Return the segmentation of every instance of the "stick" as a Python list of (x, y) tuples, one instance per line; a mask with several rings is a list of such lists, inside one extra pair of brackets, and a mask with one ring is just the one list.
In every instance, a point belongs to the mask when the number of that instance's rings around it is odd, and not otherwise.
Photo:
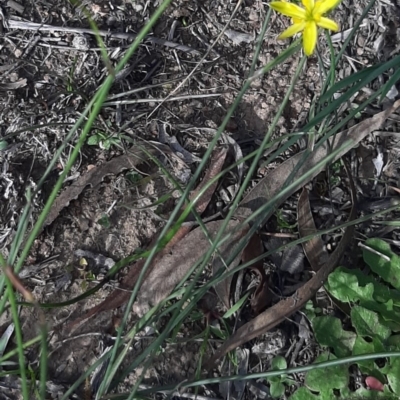
[[(54, 31), (67, 32), (81, 34), (87, 34), (96, 35), (96, 32), (88, 28), (81, 28), (61, 26), (56, 26), (26, 21), (21, 21), (13, 19), (8, 19), (8, 25), (10, 29), (32, 30), (45, 32)], [(179, 50), (194, 55), (200, 55), (200, 52), (188, 46), (169, 41), (152, 36), (146, 36), (145, 41)], [(119, 32), (112, 32), (103, 30), (99, 30), (97, 33), (101, 36), (116, 39), (135, 40), (138, 34)]]

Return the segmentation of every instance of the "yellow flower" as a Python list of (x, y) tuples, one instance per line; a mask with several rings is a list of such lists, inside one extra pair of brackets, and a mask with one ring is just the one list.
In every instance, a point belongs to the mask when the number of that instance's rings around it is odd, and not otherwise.
[(318, 28), (319, 27), (334, 31), (338, 31), (338, 26), (336, 22), (328, 18), (321, 16), (338, 5), (341, 0), (302, 0), (303, 8), (295, 4), (284, 1), (276, 1), (269, 3), (272, 9), (292, 18), (292, 25), (281, 34), (277, 39), (283, 39), (291, 37), (298, 33), (303, 31), (303, 47), (306, 55), (309, 56), (313, 54), (317, 42)]

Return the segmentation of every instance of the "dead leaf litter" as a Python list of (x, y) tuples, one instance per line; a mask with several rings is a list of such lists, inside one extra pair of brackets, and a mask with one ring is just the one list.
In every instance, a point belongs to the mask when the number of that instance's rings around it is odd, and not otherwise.
[[(193, 2), (178, 0), (171, 5), (116, 80), (90, 134), (91, 143), (84, 146), (20, 274), (21, 283), (42, 303), (59, 303), (74, 298), (102, 280), (113, 263), (149, 246), (163, 227), (180, 194), (141, 147), (144, 146), (183, 186), (188, 182), (248, 74), (256, 41), (269, 7), (259, 0), (243, 1), (224, 35), (219, 35), (238, 4), (215, 1)], [(34, 192), (52, 158), (108, 73), (82, 7), (63, 0), (29, 2), (10, 1), (1, 6), (0, 94), (0, 248), (7, 257), (25, 202), (24, 193), (28, 188)], [(321, 268), (313, 278), (298, 246), (292, 255), (284, 249), (279, 257), (269, 257), (245, 272), (238, 281), (223, 281), (224, 290), (214, 287), (225, 306), (211, 312), (218, 319), (232, 301), (250, 292), (253, 307), (231, 317), (233, 335), (224, 342), (215, 336), (210, 339), (205, 361), (214, 366), (220, 356), (237, 347), (241, 374), (269, 369), (273, 355), (283, 354), (290, 366), (310, 364), (320, 350), (300, 313), (293, 314), (304, 301), (308, 288), (314, 292), (321, 286)], [(333, 147), (338, 149), (349, 135), (355, 140), (339, 153), (347, 155), (358, 194), (358, 212), (383, 209), (398, 201), (399, 175), (399, 138), (398, 93), (394, 85), (382, 105), (372, 104), (361, 117), (354, 118), (336, 137)], [(271, 213), (258, 222), (260, 236), (248, 249), (251, 257), (259, 253), (256, 246), (283, 235), (286, 242), (271, 245), (270, 250), (290, 242), (297, 233), (288, 226), (297, 223), (297, 206), (305, 219), (313, 215), (318, 230), (340, 224), (349, 219), (351, 192), (346, 174), (319, 170), (283, 198), (278, 213)], [(231, 119), (219, 145), (220, 164), (214, 162), (215, 171), (205, 170), (203, 183), (259, 146), (288, 88), (299, 59), (297, 54), (266, 76), (255, 80)], [(97, 359), (111, 342), (117, 322), (111, 318), (110, 307), (107, 313), (99, 313), (70, 337), (55, 331), (49, 342), (49, 392), (56, 399)], [(339, 79), (388, 59), (399, 52), (399, 7), (389, 2), (377, 0), (336, 69)], [(85, 1), (85, 7), (98, 26), (112, 65), (116, 65), (159, 2)], [(168, 342), (144, 375), (143, 385), (176, 384), (195, 375), (201, 342), (195, 339), (214, 318), (185, 323), (174, 342)], [(232, 228), (278, 192), (303, 154), (301, 144), (279, 157), (274, 165), (263, 165), (267, 151), (252, 182), (253, 190), (246, 193), (231, 223)], [(274, 133), (274, 138), (297, 131), (305, 125), (314, 94), (321, 90), (321, 73), (315, 58), (309, 60)], [(216, 233), (248, 169), (245, 163), (211, 187), (200, 210), (210, 233)], [(44, 311), (50, 326), (68, 323), (93, 311), (112, 293), (121, 292), (128, 299), (133, 285), (123, 286), (135, 269), (124, 269), (85, 302)], [(176, 275), (149, 275), (134, 309), (140, 314), (169, 294), (186, 270)], [(31, 228), (59, 175), (63, 171), (78, 135), (72, 136), (32, 203)], [(180, 238), (180, 248), (162, 259), (168, 270), (189, 255), (198, 260), (203, 252), (194, 253), (193, 242), (209, 245), (201, 229), (189, 219), (190, 229)], [(245, 384), (202, 389), (206, 398), (226, 398), (232, 395), (244, 398), (266, 398), (269, 394), (266, 382), (252, 381)], [(342, 30), (331, 39), (338, 50), (368, 2), (343, 1), (334, 15)], [(288, 22), (274, 13), (262, 45), (257, 68), (267, 64), (288, 45), (275, 39)], [(383, 74), (336, 111), (339, 119), (386, 82), (389, 76)], [(340, 242), (341, 233), (325, 236), (315, 246), (332, 257), (342, 254), (348, 238), (347, 230)], [(22, 308), (20, 316), (25, 341), (36, 336), (38, 315), (36, 309)], [(396, 229), (373, 223), (356, 226), (365, 235), (380, 234), (400, 243)], [(153, 332), (138, 336), (126, 362), (131, 362), (154, 340)], [(297, 173), (299, 177), (329, 154), (331, 146), (320, 146)], [(120, 384), (118, 391), (129, 391), (142, 373), (140, 367)], [(4, 379), (0, 383), (12, 399), (18, 392), (18, 382)], [(296, 192), (308, 184), (311, 208), (307, 208)], [(331, 61), (326, 43), (321, 41), (319, 52), (326, 69)], [(10, 314), (0, 316), (0, 333), (10, 330)], [(282, 322), (272, 332), (267, 329), (279, 322), (269, 318), (277, 308)], [(303, 237), (313, 227), (300, 220), (298, 229)], [(37, 360), (38, 348), (26, 355), (33, 366)], [(148, 294), (158, 291), (160, 280), (169, 287), (157, 296)], [(310, 265), (312, 252), (307, 241), (303, 246)], [(214, 373), (236, 373), (231, 364)], [(264, 311), (263, 300), (275, 304)], [(237, 235), (242, 238), (249, 229), (247, 225)], [(214, 273), (224, 266), (215, 261)], [(157, 328), (162, 329), (167, 319), (162, 318)], [(247, 253), (237, 263), (249, 261)], [(209, 51), (202, 65), (196, 64)], [(161, 205), (156, 202), (161, 198), (168, 199)], [(211, 279), (211, 270), (203, 280)]]

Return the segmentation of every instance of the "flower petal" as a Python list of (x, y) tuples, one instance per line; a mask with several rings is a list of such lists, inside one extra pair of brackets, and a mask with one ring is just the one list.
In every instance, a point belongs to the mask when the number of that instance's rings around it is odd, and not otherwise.
[(315, 0), (302, 0), (302, 3), (306, 10), (308, 11), (312, 11), (315, 5)]
[(271, 2), (270, 5), (272, 9), (281, 13), (282, 14), (293, 18), (305, 20), (306, 18), (306, 10), (294, 4), (286, 2), (281, 2), (277, 1), (279, 2)]
[(319, 21), (317, 23), (318, 26), (326, 29), (334, 31), (338, 31), (339, 29), (338, 24), (334, 21), (331, 19), (323, 17), (321, 17)]
[(305, 54), (308, 56), (312, 55), (315, 49), (317, 41), (317, 34), (318, 36), (317, 26), (315, 22), (314, 21), (310, 21), (306, 23), (306, 24), (303, 35), (303, 46)]
[(314, 9), (313, 14), (315, 15), (317, 14), (322, 15), (334, 8), (339, 4), (341, 0), (317, 0)]
[(289, 38), (302, 31), (305, 27), (306, 23), (303, 21), (299, 23), (297, 23), (292, 25), (284, 31), (278, 36), (278, 39), (284, 39)]

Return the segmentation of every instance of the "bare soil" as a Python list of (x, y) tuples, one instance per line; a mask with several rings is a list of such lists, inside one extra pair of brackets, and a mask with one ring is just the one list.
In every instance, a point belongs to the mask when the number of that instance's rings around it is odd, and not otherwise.
[[(110, 32), (138, 32), (156, 8), (158, 1), (84, 1), (81, 6), (74, 6), (66, 0), (0, 2), (4, 17), (0, 43), (0, 141), (5, 139), (7, 146), (0, 153), (0, 249), (7, 256), (26, 200), (24, 194), (28, 188), (34, 190), (55, 152), (108, 74), (94, 35), (74, 33), (74, 28), (89, 28), (86, 10), (100, 29)], [(199, 55), (146, 41), (131, 59), (124, 73), (118, 76), (110, 92), (109, 105), (105, 105), (90, 135), (111, 136), (116, 144), (105, 150), (103, 144), (95, 146), (85, 145), (70, 175), (70, 182), (89, 169), (122, 153), (136, 139), (159, 141), (154, 125), (165, 124), (168, 133), (176, 138), (182, 147), (200, 159), (248, 75), (257, 38), (268, 11), (268, 4), (259, 0), (244, 0), (229, 27), (236, 36), (222, 35), (201, 65), (197, 66), (201, 57), (215, 41), (235, 9), (236, 3), (216, 0), (197, 1), (175, 0), (153, 29), (152, 36), (190, 47), (198, 51)], [(174, 189), (171, 184), (152, 164), (146, 163), (135, 172), (106, 177), (100, 187), (86, 189), (80, 197), (63, 210), (59, 217), (36, 238), (26, 265), (24, 283), (41, 303), (60, 303), (75, 297), (94, 285), (107, 270), (95, 267), (91, 261), (86, 266), (74, 254), (77, 249), (89, 250), (117, 261), (146, 246), (161, 228), (174, 204), (174, 199), (155, 214), (156, 207), (144, 208)], [(227, 132), (241, 147), (244, 155), (255, 149), (263, 138), (290, 84), (300, 58), (298, 54), (253, 83), (228, 125)], [(88, 322), (73, 340), (54, 332), (50, 339), (49, 380), (67, 388), (99, 357), (113, 330), (112, 313), (105, 313)], [(336, 70), (341, 79), (360, 69), (386, 60), (399, 51), (399, 8), (384, 0), (377, 1)], [(203, 321), (185, 327), (179, 338), (181, 342), (168, 345), (146, 373), (144, 384), (178, 383), (194, 374), (201, 341), (189, 340), (204, 329)], [(276, 137), (300, 130), (307, 120), (311, 102), (320, 90), (324, 72), (318, 67), (317, 55), (309, 59), (274, 133)], [(261, 47), (257, 69), (274, 59), (289, 44), (275, 38), (288, 25), (287, 19), (273, 13)], [(77, 316), (105, 298), (116, 285), (111, 283), (87, 300), (62, 308), (46, 309), (45, 313), (50, 327)], [(31, 229), (58, 176), (63, 169), (77, 138), (73, 136), (33, 203), (29, 224)], [(366, 0), (355, 2), (345, 0), (334, 14), (343, 32), (352, 27), (366, 5)], [(111, 61), (115, 66), (132, 41), (110, 36), (102, 37)], [(285, 354), (297, 339), (293, 326), (286, 324), (272, 336), (281, 344), (271, 354)], [(38, 329), (36, 312), (29, 308), (22, 308), (21, 317), (25, 341), (34, 337)], [(380, 190), (367, 182), (373, 175), (374, 144), (367, 143), (357, 151), (372, 157), (360, 177), (370, 190)], [(14, 29), (6, 27), (9, 20), (51, 25), (63, 28), (43, 32), (28, 28)], [(393, 147), (384, 153), (394, 161), (385, 172), (389, 180), (398, 187), (398, 151)], [(327, 44), (321, 39), (318, 53), (328, 71), (330, 62)], [(151, 341), (151, 337), (139, 337), (126, 363)], [(11, 320), (8, 312), (0, 316), (0, 334), (8, 326)], [(312, 357), (306, 350), (291, 365), (310, 362)], [(129, 389), (142, 371), (137, 370), (120, 390)], [(182, 179), (181, 167), (167, 163), (169, 171)], [(249, 370), (258, 371), (258, 356), (253, 354)], [(32, 363), (37, 362), (37, 350), (27, 354)], [(187, 96), (181, 99), (159, 102), (169, 96)], [(145, 180), (138, 185), (131, 180), (135, 174)], [(113, 97), (135, 89), (141, 90), (118, 98)], [(130, 104), (113, 104), (119, 100), (135, 100)], [(316, 348), (311, 338), (303, 347)], [(197, 163), (189, 164), (186, 171), (193, 171)], [(195, 73), (178, 87), (195, 67)], [(333, 47), (340, 48), (343, 42), (339, 40)], [(268, 339), (262, 336), (257, 343), (263, 343)]]

